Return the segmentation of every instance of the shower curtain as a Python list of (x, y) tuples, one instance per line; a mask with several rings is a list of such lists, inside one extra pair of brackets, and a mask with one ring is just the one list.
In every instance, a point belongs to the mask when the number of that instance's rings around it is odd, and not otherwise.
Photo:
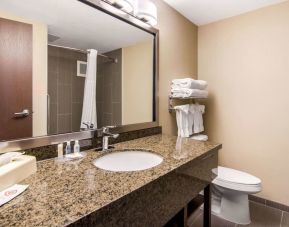
[(88, 51), (87, 62), (87, 66), (85, 82), (84, 93), (83, 104), (82, 113), (81, 124), (80, 128), (82, 129), (86, 129), (88, 123), (89, 125), (93, 124), (93, 128), (97, 128), (97, 123), (96, 102), (96, 88), (97, 66), (97, 50), (91, 49)]

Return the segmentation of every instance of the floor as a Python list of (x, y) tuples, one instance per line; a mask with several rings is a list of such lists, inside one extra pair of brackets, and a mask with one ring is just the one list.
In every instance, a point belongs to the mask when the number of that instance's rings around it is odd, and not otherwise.
[[(251, 227), (289, 227), (289, 213), (257, 203), (253, 202), (250, 202), (251, 221), (252, 221), (249, 225), (244, 225), (246, 226)], [(194, 212), (194, 214), (189, 218), (188, 222), (188, 226), (191, 227), (202, 227), (202, 221), (203, 217), (201, 208), (199, 209)], [(238, 225), (212, 215), (212, 227), (237, 227), (245, 226), (243, 225)]]

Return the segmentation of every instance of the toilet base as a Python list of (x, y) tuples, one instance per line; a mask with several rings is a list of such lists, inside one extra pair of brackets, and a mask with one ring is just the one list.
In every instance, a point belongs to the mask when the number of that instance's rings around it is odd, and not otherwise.
[(248, 195), (249, 194), (238, 191), (225, 188), (215, 185), (213, 185), (212, 196), (212, 213), (222, 218), (231, 222), (243, 225), (249, 224), (251, 221), (250, 217), (249, 204)]

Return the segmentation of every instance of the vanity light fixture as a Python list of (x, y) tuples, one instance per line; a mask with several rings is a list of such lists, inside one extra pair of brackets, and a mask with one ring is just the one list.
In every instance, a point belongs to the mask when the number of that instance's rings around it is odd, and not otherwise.
[(126, 15), (126, 12), (125, 12), (114, 5), (109, 1), (107, 0), (100, 0), (100, 5), (105, 9), (117, 15)]
[(153, 26), (157, 24), (157, 8), (155, 4), (150, 0), (138, 0), (136, 4), (136, 14), (135, 12), (136, 17)]
[(131, 16), (135, 18), (136, 23), (141, 25), (142, 27), (145, 23), (145, 26), (155, 26), (157, 23), (157, 8), (155, 4), (150, 0), (100, 0), (101, 5), (106, 9), (111, 12), (118, 14), (124, 15), (126, 14)]
[(116, 8), (117, 8), (128, 13), (133, 13), (135, 6), (135, 0), (107, 0), (110, 4)]

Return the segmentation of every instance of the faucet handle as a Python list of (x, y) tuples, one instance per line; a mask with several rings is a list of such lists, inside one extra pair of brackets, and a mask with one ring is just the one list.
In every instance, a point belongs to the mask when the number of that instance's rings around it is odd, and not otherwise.
[(103, 128), (102, 126), (102, 131), (105, 132), (109, 132), (109, 128), (110, 129), (116, 128), (116, 126), (104, 126)]
[(87, 127), (87, 129), (93, 129), (94, 128), (94, 124), (90, 122), (83, 122), (81, 123)]
[(106, 126), (103, 128), (116, 128), (118, 126)]

